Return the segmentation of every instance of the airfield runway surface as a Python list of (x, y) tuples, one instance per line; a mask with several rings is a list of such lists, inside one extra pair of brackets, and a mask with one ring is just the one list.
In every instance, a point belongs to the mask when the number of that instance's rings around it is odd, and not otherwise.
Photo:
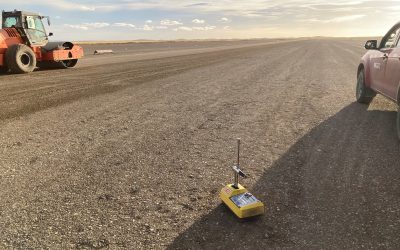
[[(87, 55), (76, 68), (68, 70), (40, 70), (28, 75), (0, 75), (0, 249), (221, 249), (312, 248), (345, 249), (398, 248), (400, 244), (400, 155), (395, 126), (396, 106), (379, 96), (368, 106), (355, 103), (354, 93), (357, 65), (364, 51), (362, 39), (320, 39), (211, 42), (176, 42), (85, 46)], [(248, 221), (239, 221), (219, 202), (218, 191), (232, 179), (231, 167), (235, 162), (236, 137), (242, 138), (242, 167), (251, 177), (242, 181), (268, 207), (265, 216)], [(114, 48), (115, 54), (92, 56), (93, 49)]]

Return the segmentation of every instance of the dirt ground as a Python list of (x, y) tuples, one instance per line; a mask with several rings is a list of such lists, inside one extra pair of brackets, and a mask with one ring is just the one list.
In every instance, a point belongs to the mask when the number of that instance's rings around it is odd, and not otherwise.
[[(361, 39), (305, 39), (299, 40), (267, 40), (220, 42), (188, 42), (85, 46), (88, 55), (76, 68), (69, 70), (40, 70), (28, 75), (0, 75), (0, 249), (287, 249), (396, 249), (400, 247), (400, 158), (395, 126), (396, 106), (379, 96), (368, 106), (355, 103), (354, 92), (357, 66), (363, 51)], [(238, 220), (219, 202), (218, 191), (232, 179), (231, 167), (235, 161), (236, 137), (242, 137), (242, 166), (251, 177), (242, 182), (268, 207), (266, 215), (246, 222)], [(92, 56), (92, 50), (112, 47), (116, 52), (110, 55)]]

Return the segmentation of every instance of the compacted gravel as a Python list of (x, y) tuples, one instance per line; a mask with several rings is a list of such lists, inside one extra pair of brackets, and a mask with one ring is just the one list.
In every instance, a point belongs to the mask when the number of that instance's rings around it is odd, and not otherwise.
[[(303, 39), (299, 40), (266, 40), (219, 42), (175, 42), (148, 44), (94, 45), (85, 46), (88, 55), (76, 68), (68, 70), (40, 70), (28, 75), (0, 75), (0, 249), (264, 249), (269, 248), (322, 249), (395, 249), (400, 247), (400, 158), (395, 126), (396, 106), (378, 95), (369, 107), (355, 103), (354, 93), (357, 65), (363, 52), (361, 39)], [(218, 191), (232, 179), (231, 166), (235, 163), (236, 137), (242, 138), (242, 167), (251, 177), (242, 181), (268, 207), (265, 216), (246, 221), (237, 220), (219, 201)], [(95, 48), (113, 48), (115, 54), (96, 56), (90, 55)]]

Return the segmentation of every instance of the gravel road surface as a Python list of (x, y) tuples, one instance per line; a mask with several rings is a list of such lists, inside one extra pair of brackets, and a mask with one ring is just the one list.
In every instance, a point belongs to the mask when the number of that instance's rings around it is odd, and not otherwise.
[[(354, 91), (357, 65), (364, 52), (361, 39), (305, 39), (301, 40), (266, 40), (219, 42), (180, 42), (86, 46), (87, 57), (76, 68), (68, 70), (40, 70), (28, 75), (0, 75), (0, 249), (317, 249), (398, 249), (400, 245), (400, 158), (395, 126), (396, 106), (379, 96), (368, 106), (355, 103)], [(218, 191), (233, 179), (230, 167), (235, 163), (236, 137), (242, 138), (242, 167), (251, 176), (242, 182), (268, 207), (265, 216), (247, 221), (238, 220), (219, 202)], [(90, 55), (94, 49), (114, 48), (115, 54), (96, 56)]]

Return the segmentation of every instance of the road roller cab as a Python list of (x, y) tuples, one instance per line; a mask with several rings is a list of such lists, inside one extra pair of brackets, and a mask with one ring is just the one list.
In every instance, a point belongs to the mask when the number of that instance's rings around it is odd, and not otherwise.
[(47, 34), (42, 21), (46, 19), (49, 26), (50, 22), (49, 17), (39, 15), (39, 14), (15, 10), (10, 12), (2, 11), (2, 28), (0, 31), (0, 71), (6, 72), (10, 71), (13, 73), (28, 73), (33, 71), (36, 67), (45, 68), (67, 68), (74, 67), (77, 63), (78, 59), (83, 56), (83, 48), (70, 42), (49, 42), (49, 37), (53, 33)]

